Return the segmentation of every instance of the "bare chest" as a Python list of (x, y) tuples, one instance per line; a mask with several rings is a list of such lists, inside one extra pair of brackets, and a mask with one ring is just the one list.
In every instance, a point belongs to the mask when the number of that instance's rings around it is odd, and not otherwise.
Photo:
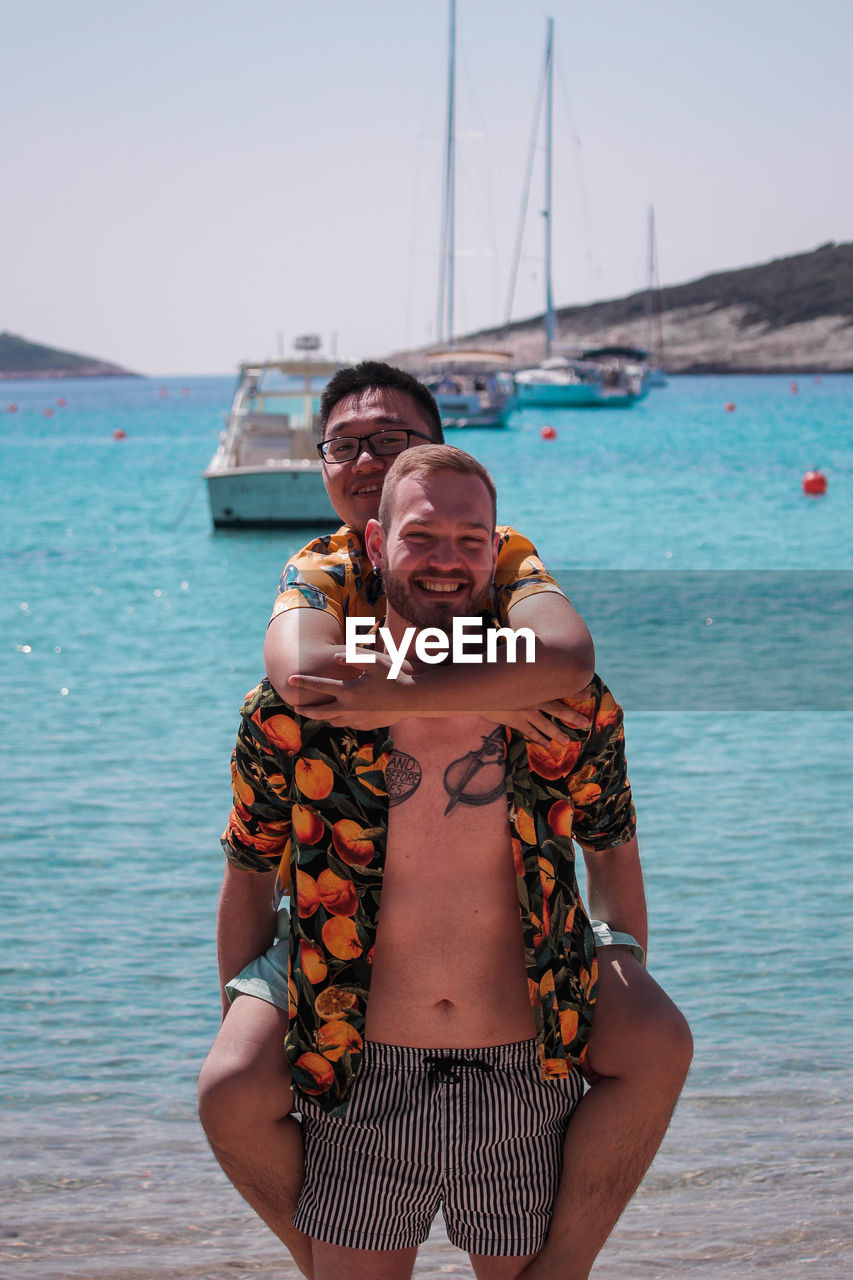
[(476, 716), (449, 720), (405, 720), (393, 728), (394, 749), (386, 771), (389, 799), (388, 849), (395, 859), (402, 849), (413, 855), (427, 849), (443, 862), (457, 850), (465, 849), (467, 858), (472, 857), (472, 842), (484, 849), (494, 850), (508, 848), (509, 836), (506, 795), (506, 749), (503, 729)]

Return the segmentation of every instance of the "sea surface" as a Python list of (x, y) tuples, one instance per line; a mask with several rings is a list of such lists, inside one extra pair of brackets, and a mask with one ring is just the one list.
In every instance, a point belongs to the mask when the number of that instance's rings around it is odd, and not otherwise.
[[(502, 519), (525, 530), (593, 625), (601, 672), (623, 704), (651, 915), (650, 969), (688, 1015), (696, 1040), (695, 1064), (661, 1152), (598, 1262), (595, 1278), (839, 1279), (853, 1275), (851, 1228), (853, 999), (851, 615), (853, 555), (853, 377), (806, 378), (756, 377), (677, 378), (632, 409), (528, 413), (495, 432), (455, 431), (452, 441), (478, 455), (496, 475)], [(195, 1077), (219, 1020), (214, 940), (215, 906), (223, 862), (218, 842), (229, 808), (229, 758), (241, 698), (261, 674), (261, 644), (282, 563), (310, 533), (214, 533), (200, 474), (213, 452), (233, 390), (232, 378), (0, 383), (2, 820), (1, 827), (0, 1275), (28, 1280), (295, 1277), (297, 1272), (219, 1172), (195, 1119)], [(418, 1261), (418, 1277), (472, 1274), (437, 1224)], [(824, 498), (805, 497), (800, 477), (815, 466), (829, 477)]]

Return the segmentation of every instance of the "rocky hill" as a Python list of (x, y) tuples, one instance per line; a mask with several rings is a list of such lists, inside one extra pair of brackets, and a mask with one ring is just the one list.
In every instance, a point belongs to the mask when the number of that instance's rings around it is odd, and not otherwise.
[[(853, 371), (853, 243), (829, 243), (815, 250), (748, 268), (717, 273), (686, 284), (661, 289), (654, 299), (655, 320), (651, 327), (648, 319), (649, 295), (643, 291), (621, 299), (559, 309), (557, 313), (557, 351), (610, 344), (652, 347), (657, 358), (662, 335), (663, 363), (670, 372), (793, 372)], [(541, 360), (545, 341), (542, 315), (501, 327), (459, 337), (457, 343), (511, 350), (516, 364)], [(419, 353), (406, 353), (411, 360)]]
[(121, 367), (104, 361), (38, 344), (4, 331), (0, 335), (0, 379), (41, 379), (83, 377), (136, 377), (140, 376)]

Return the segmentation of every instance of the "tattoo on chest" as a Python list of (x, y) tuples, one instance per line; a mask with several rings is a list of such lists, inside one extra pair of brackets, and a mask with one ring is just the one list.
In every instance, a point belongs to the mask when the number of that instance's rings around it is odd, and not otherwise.
[(487, 736), (482, 738), (481, 745), (477, 750), (469, 752), (450, 764), (444, 773), (444, 786), (449, 798), (445, 813), (446, 817), (459, 803), (472, 806), (480, 806), (490, 804), (505, 792), (505, 773), (506, 745), (503, 728), (497, 727)]
[(394, 750), (391, 755), (386, 766), (385, 773), (390, 808), (403, 802), (417, 789), (421, 781), (422, 773), (420, 764), (414, 757), (402, 751)]

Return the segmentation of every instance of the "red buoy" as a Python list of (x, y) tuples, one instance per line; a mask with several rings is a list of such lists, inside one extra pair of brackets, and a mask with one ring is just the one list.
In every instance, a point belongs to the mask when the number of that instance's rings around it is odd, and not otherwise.
[(790, 382), (790, 390), (792, 395), (798, 395), (799, 391), (798, 383), (795, 381)]
[(58, 407), (67, 407), (67, 400), (63, 397), (59, 397), (56, 403)]
[(18, 410), (18, 406), (14, 403), (10, 403), (7, 407), (7, 411), (10, 413), (16, 413)]
[(725, 405), (725, 411), (729, 413), (734, 412), (736, 407), (735, 402), (727, 402)]
[(44, 411), (44, 416), (49, 418), (53, 416), (54, 410), (51, 408), (46, 408)]
[(164, 398), (168, 396), (168, 390), (164, 387), (159, 388), (159, 397)]
[(127, 438), (127, 434), (122, 428), (118, 428), (113, 431), (113, 440), (123, 440)]
[(818, 470), (811, 470), (804, 474), (802, 481), (803, 490), (807, 495), (816, 496), (824, 495), (827, 491), (828, 483), (826, 475)]
[(552, 425), (544, 425), (540, 433), (542, 439), (549, 440), (557, 438), (557, 431)]

